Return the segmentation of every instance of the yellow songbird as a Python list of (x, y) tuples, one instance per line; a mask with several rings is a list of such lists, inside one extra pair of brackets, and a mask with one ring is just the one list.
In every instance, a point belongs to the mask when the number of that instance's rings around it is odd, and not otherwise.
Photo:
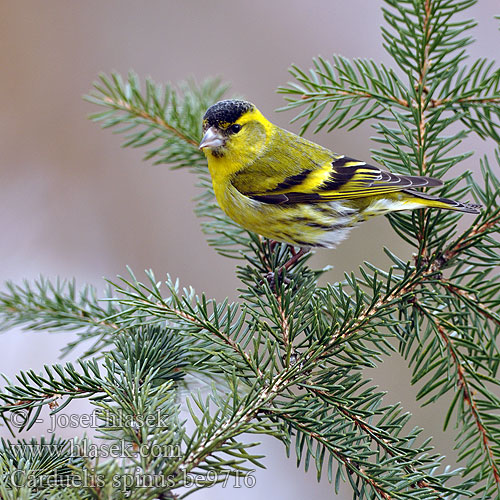
[(446, 209), (477, 214), (480, 206), (434, 196), (414, 190), (417, 188), (442, 185), (442, 181), (429, 177), (394, 174), (369, 164), (336, 153), (270, 123), (253, 104), (240, 100), (224, 100), (213, 105), (206, 112), (203, 119), (203, 138), (199, 146), (206, 155), (217, 201), (225, 213), (244, 228), (274, 240), (302, 247), (332, 247), (344, 239), (352, 227), (372, 216), (385, 214), (396, 211), (424, 208)]

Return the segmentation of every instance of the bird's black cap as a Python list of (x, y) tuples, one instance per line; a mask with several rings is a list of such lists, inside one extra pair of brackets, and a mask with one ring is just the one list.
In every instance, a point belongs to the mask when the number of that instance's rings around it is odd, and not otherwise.
[(217, 127), (223, 124), (232, 124), (245, 113), (254, 108), (253, 104), (249, 102), (241, 100), (224, 100), (218, 102), (210, 107), (206, 112), (203, 118), (203, 121), (208, 127), (213, 126)]

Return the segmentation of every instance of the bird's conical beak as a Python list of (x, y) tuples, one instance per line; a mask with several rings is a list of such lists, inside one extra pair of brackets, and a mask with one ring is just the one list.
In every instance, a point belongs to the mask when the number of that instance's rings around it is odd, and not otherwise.
[(214, 149), (223, 145), (224, 143), (224, 139), (220, 133), (215, 127), (210, 127), (205, 133), (199, 145), (199, 149), (208, 148)]

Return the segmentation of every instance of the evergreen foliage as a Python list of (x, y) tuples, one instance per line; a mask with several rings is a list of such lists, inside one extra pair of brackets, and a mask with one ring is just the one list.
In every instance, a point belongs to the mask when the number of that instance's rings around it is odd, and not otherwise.
[[(198, 149), (202, 113), (228, 90), (218, 81), (159, 86), (148, 79), (142, 86), (137, 76), (102, 75), (88, 99), (103, 109), (91, 118), (125, 136), (124, 146), (147, 148), (145, 159), (174, 168), (188, 168), (198, 177), (201, 193), (196, 204), (210, 243), (223, 255), (240, 259), (237, 271), (242, 287), (238, 304), (210, 299), (168, 277), (159, 281), (150, 271), (144, 284), (132, 274), (109, 283), (103, 302), (91, 286), (77, 292), (74, 282), (7, 284), (0, 296), (2, 328), (18, 325), (36, 330), (74, 330), (79, 334), (64, 353), (83, 343), (90, 345), (78, 363), (46, 366), (43, 373), (20, 372), (14, 381), (6, 380), (0, 396), (0, 415), (15, 437), (17, 430), (10, 425), (13, 414), (23, 430), (32, 426), (45, 405), (56, 414), (78, 397), (88, 399), (97, 412), (99, 439), (125, 446), (120, 459), (102, 460), (77, 451), (92, 443), (90, 439), (4, 442), (0, 444), (0, 498), (39, 499), (129, 498), (140, 499), (184, 498), (198, 489), (237, 478), (246, 486), (261, 459), (243, 434), (270, 435), (280, 440), (304, 469), (314, 468), (319, 479), (324, 475), (337, 491), (340, 481), (349, 481), (355, 498), (411, 499), (500, 498), (500, 418), (498, 333), (500, 324), (498, 229), (500, 210), (498, 205), (500, 156), (481, 159), (481, 176), (447, 174), (470, 155), (454, 151), (469, 134), (500, 142), (500, 69), (491, 61), (481, 59), (467, 64), (467, 46), (473, 42), (468, 30), (476, 24), (459, 14), (474, 6), (475, 0), (385, 0), (383, 38), (395, 65), (391, 68), (366, 60), (316, 59), (308, 72), (294, 66), (290, 71), (295, 80), (280, 89), (304, 130), (356, 126), (369, 120), (377, 133), (373, 160), (396, 172), (450, 178), (434, 194), (461, 199), (472, 198), (484, 208), (464, 231), (458, 213), (427, 210), (389, 216), (394, 231), (414, 248), (416, 257), (408, 262), (386, 249), (393, 266), (381, 270), (367, 262), (342, 282), (318, 286), (320, 273), (307, 267), (308, 254), (287, 271), (278, 271), (292, 254), (286, 245), (274, 244), (235, 225), (217, 208), (203, 155)], [(399, 356), (406, 358), (422, 404), (432, 404), (451, 393), (451, 403), (442, 424), (454, 425), (461, 469), (444, 468), (446, 461), (433, 447), (423, 428), (409, 427), (410, 414), (366, 378), (363, 368), (376, 366), (384, 356)], [(206, 382), (200, 391), (192, 390), (192, 379), (201, 375)], [(181, 409), (188, 408), (187, 422)]]

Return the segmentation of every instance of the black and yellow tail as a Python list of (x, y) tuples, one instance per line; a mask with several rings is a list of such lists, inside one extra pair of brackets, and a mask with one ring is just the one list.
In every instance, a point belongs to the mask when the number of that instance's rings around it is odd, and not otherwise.
[(411, 190), (402, 191), (411, 196), (408, 201), (420, 202), (424, 207), (453, 210), (467, 213), (478, 214), (480, 213), (481, 205), (461, 202), (446, 198), (442, 198), (430, 195), (429, 194)]

